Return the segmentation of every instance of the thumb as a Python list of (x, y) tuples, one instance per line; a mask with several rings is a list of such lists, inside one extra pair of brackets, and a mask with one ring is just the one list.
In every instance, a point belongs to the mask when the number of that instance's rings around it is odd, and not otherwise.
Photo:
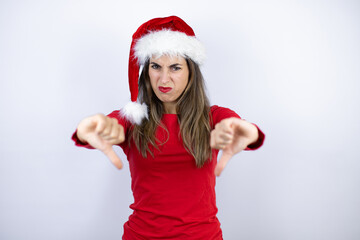
[(215, 174), (216, 176), (220, 176), (221, 173), (229, 161), (232, 157), (234, 155), (230, 154), (232, 153), (222, 152), (222, 155), (215, 168)]
[(102, 151), (110, 160), (118, 169), (122, 169), (123, 165), (122, 161), (121, 160), (115, 152), (111, 146), (107, 148)]

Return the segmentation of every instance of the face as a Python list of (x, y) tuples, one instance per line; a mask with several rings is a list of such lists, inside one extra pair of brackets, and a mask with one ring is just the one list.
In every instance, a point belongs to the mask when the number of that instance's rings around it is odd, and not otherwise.
[(189, 78), (189, 70), (185, 58), (181, 57), (172, 57), (164, 55), (158, 58), (150, 58), (149, 72), (150, 82), (153, 90), (157, 97), (163, 102), (165, 109), (166, 113), (176, 113), (176, 101), (183, 92), (188, 84)]

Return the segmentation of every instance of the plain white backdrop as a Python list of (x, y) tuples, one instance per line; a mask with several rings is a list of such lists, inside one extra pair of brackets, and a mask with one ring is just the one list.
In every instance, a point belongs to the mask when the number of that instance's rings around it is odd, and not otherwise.
[(267, 135), (265, 145), (256, 152), (243, 152), (233, 158), (217, 182), (217, 204), (225, 240), (360, 240), (360, 152), (359, 130), (360, 114), (359, 97), (360, 83), (360, 2), (355, 0), (303, 1), (298, 0), (214, 1), (117, 1), (113, 0), (69, 1), (19, 1), (1, 0), (0, 8), (0, 240), (31, 239), (72, 239), (76, 240), (121, 239), (124, 223), (131, 212), (129, 206), (132, 202), (128, 164), (120, 148), (115, 149), (125, 162), (124, 170), (118, 171), (99, 151), (75, 148), (70, 138), (81, 118), (100, 112), (106, 114), (124, 105), (130, 98), (127, 81), (128, 53), (132, 35), (141, 24), (151, 18), (178, 15), (189, 24), (206, 47), (208, 58), (202, 69), (206, 82), (211, 103), (231, 108), (244, 118), (259, 125)]

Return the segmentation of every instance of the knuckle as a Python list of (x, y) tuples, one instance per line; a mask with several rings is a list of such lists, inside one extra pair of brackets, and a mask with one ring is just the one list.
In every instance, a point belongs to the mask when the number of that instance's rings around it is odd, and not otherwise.
[(100, 113), (93, 116), (98, 119), (100, 119), (98, 120), (104, 119), (104, 115)]
[(109, 134), (110, 136), (110, 138), (116, 138), (118, 134), (116, 134), (118, 133), (113, 131)]

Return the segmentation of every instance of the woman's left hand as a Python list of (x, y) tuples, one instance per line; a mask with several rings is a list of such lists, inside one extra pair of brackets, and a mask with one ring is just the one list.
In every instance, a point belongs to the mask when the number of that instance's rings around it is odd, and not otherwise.
[(215, 175), (219, 176), (232, 156), (247, 148), (247, 146), (255, 142), (259, 137), (257, 128), (252, 124), (244, 120), (238, 118), (232, 117), (223, 120), (217, 124), (216, 123), (215, 129), (211, 131), (211, 137), (210, 142), (211, 148), (222, 150), (222, 155), (216, 166), (215, 171)]

